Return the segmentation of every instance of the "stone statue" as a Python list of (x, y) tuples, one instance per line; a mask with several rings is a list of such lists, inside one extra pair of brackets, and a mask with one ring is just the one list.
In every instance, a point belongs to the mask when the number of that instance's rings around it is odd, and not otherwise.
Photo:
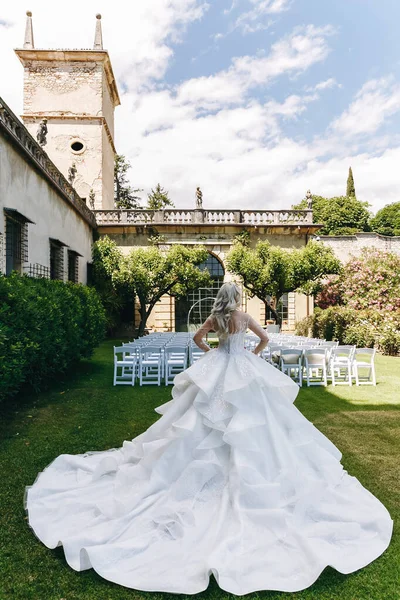
[(306, 194), (307, 206), (308, 210), (312, 210), (312, 206), (313, 202), (311, 190), (307, 190)]
[(38, 142), (41, 147), (45, 146), (47, 143), (47, 139), (46, 139), (48, 131), (47, 124), (47, 119), (43, 118), (40, 122), (37, 132), (36, 136)]
[(89, 193), (89, 206), (91, 210), (94, 210), (95, 208), (95, 193), (93, 189), (91, 189)]
[(68, 180), (71, 185), (72, 187), (76, 176), (77, 170), (75, 162), (73, 162), (71, 167), (69, 167), (68, 172)]
[(202, 201), (203, 199), (203, 195), (201, 190), (200, 187), (197, 187), (196, 190), (196, 209), (202, 209), (203, 207)]

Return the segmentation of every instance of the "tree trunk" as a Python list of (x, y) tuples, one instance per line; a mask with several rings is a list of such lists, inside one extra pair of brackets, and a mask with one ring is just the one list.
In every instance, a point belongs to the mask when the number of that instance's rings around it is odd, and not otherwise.
[(139, 309), (140, 317), (140, 321), (138, 331), (138, 337), (140, 337), (144, 335), (144, 331), (146, 326), (148, 315), (147, 311), (146, 310), (146, 305), (139, 300), (140, 304), (140, 311)]
[(279, 314), (276, 309), (276, 307), (278, 303), (278, 299), (274, 296), (269, 303), (266, 299), (264, 302), (266, 308), (268, 307), (272, 314), (275, 320), (277, 325), (281, 328), (282, 324), (282, 320), (280, 315)]

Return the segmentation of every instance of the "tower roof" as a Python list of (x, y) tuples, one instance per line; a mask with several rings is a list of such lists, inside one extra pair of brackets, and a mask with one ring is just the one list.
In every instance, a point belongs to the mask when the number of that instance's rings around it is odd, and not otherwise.
[(93, 62), (102, 63), (106, 76), (111, 95), (115, 107), (121, 104), (116, 82), (111, 63), (108, 51), (103, 49), (101, 22), (101, 15), (97, 13), (96, 18), (94, 49), (40, 49), (34, 47), (32, 20), (32, 13), (28, 10), (27, 17), (25, 36), (23, 48), (16, 48), (15, 52), (23, 65), (25, 66), (27, 62), (37, 61), (62, 62)]

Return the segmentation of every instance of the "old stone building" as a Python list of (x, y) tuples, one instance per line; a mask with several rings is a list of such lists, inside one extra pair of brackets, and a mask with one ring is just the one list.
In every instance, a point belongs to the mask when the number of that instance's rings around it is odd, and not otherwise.
[[(311, 236), (317, 236), (320, 225), (313, 223), (312, 210), (222, 210), (204, 205), (200, 187), (196, 191), (196, 198), (188, 202), (188, 209), (168, 209), (160, 211), (134, 210), (125, 211), (114, 209), (114, 111), (120, 100), (108, 52), (103, 49), (100, 14), (96, 16), (94, 44), (91, 50), (35, 49), (31, 12), (27, 12), (24, 47), (15, 50), (24, 68), (23, 107), (22, 124), (3, 101), (0, 106), (0, 204), (4, 215), (0, 223), (0, 271), (8, 273), (13, 269), (33, 275), (86, 282), (94, 229), (100, 235), (109, 235), (125, 253), (135, 247), (147, 247), (155, 233), (164, 248), (173, 244), (204, 245), (210, 254), (203, 268), (209, 268), (213, 281), (211, 288), (195, 290), (181, 301), (166, 295), (154, 309), (148, 323), (157, 330), (186, 329), (189, 315), (192, 323), (198, 323), (206, 316), (216, 292), (222, 282), (233, 278), (226, 268), (226, 257), (238, 232), (249, 231), (252, 247), (261, 239), (285, 248), (298, 248), (306, 244)], [(386, 238), (372, 234), (359, 234), (355, 236), (321, 237), (319, 241), (330, 245), (342, 261), (346, 260), (365, 246), (375, 246), (400, 252), (400, 238)], [(312, 299), (293, 292), (284, 296), (279, 308), (285, 329), (293, 329), (295, 322), (312, 313)], [(244, 308), (263, 324), (269, 317), (261, 301), (244, 295)]]
[[(209, 255), (206, 265), (213, 278), (213, 287), (195, 290), (184, 299), (176, 301), (168, 296), (162, 299), (153, 312), (148, 324), (158, 330), (169, 329), (186, 329), (188, 312), (193, 305), (198, 303), (192, 315), (192, 323), (199, 323), (210, 308), (216, 291), (223, 281), (228, 281), (233, 278), (226, 268), (225, 259), (234, 241), (236, 234), (244, 230), (249, 232), (251, 246), (261, 239), (285, 248), (298, 248), (306, 244), (310, 237), (318, 231), (320, 226), (312, 223), (312, 211), (280, 210), (275, 211), (249, 210), (210, 210), (201, 208), (183, 210), (179, 209), (171, 209), (159, 211), (95, 211), (100, 233), (114, 239), (123, 252), (128, 253), (131, 248), (137, 246), (144, 247), (150, 245), (149, 239), (155, 230), (165, 247), (175, 244), (193, 245), (200, 244), (207, 248)], [(301, 294), (291, 293), (283, 297), (279, 308), (284, 324), (284, 329), (292, 329), (297, 321), (311, 313), (313, 308), (311, 299)], [(265, 313), (265, 306), (258, 298), (248, 298), (244, 295), (244, 306), (259, 322), (263, 323), (271, 316)]]
[(24, 48), (15, 50), (24, 68), (23, 107), (22, 119), (29, 132), (35, 137), (40, 123), (44, 120), (48, 131), (45, 147), (46, 152), (66, 178), (71, 179), (78, 194), (89, 204), (93, 201), (93, 208), (114, 208), (114, 192), (113, 173), (115, 149), (114, 142), (114, 108), (121, 104), (108, 52), (102, 48), (101, 16), (97, 14), (94, 45), (92, 50), (70, 50), (64, 49), (50, 50), (34, 48), (32, 13), (27, 13), (27, 21)]

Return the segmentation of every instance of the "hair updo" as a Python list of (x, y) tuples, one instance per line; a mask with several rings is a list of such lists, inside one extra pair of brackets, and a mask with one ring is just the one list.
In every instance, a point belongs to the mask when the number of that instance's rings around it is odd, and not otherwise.
[(226, 337), (229, 332), (229, 324), (232, 313), (237, 309), (240, 304), (241, 296), (241, 291), (238, 285), (232, 282), (228, 282), (223, 284), (219, 290), (214, 302), (211, 313), (216, 331), (220, 337)]

